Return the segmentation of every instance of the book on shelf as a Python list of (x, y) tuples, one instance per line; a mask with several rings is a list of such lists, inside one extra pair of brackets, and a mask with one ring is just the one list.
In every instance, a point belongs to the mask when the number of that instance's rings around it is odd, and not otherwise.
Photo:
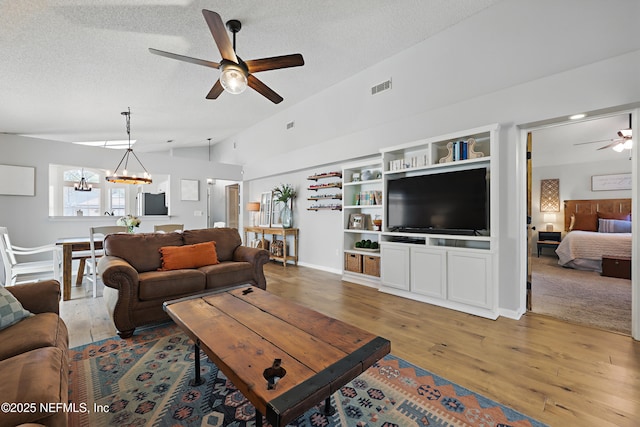
[(356, 194), (355, 199), (355, 205), (360, 206), (382, 205), (382, 191), (378, 190), (372, 190), (370, 191), (363, 191)]

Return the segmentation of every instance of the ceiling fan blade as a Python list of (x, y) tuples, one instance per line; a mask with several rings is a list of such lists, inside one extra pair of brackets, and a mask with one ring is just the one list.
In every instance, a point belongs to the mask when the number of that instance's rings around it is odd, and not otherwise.
[(293, 54), (274, 57), (249, 60), (245, 62), (250, 73), (284, 68), (295, 67), (304, 65), (304, 60), (302, 54)]
[(602, 150), (605, 149), (610, 148), (621, 143), (622, 143), (622, 141), (618, 139), (614, 139), (616, 140), (609, 140), (612, 141), (611, 143), (605, 146), (598, 148), (598, 150)]
[(217, 99), (219, 96), (224, 90), (223, 86), (221, 84), (219, 79), (218, 79), (207, 95), (205, 99)]
[(283, 98), (254, 76), (251, 73), (248, 77), (248, 85), (255, 90), (276, 104), (280, 103), (283, 99)]
[(215, 62), (186, 56), (172, 53), (151, 48), (149, 48), (150, 53), (169, 58), (182, 61), (204, 66), (219, 69), (220, 64)]
[(238, 62), (233, 46), (229, 38), (224, 24), (219, 14), (215, 12), (204, 9), (201, 11), (210, 30), (222, 57), (222, 58), (233, 62), (237, 64)]

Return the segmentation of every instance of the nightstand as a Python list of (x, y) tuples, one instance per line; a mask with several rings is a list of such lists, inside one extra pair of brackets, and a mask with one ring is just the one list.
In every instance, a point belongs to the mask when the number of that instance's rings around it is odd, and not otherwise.
[(537, 255), (539, 258), (542, 248), (551, 248), (555, 251), (560, 243), (561, 239), (561, 232), (549, 231), (538, 231), (537, 251)]

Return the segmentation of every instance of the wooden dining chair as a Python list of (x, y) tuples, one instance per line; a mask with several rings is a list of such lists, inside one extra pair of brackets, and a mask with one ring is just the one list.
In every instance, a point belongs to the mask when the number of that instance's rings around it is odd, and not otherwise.
[[(15, 285), (19, 275), (23, 275), (47, 273), (51, 273), (53, 279), (60, 280), (61, 249), (54, 244), (45, 245), (36, 247), (22, 247), (11, 244), (7, 227), (0, 227), (0, 247), (1, 257), (5, 272), (5, 284), (10, 285)], [(33, 255), (51, 252), (51, 259), (39, 261), (30, 261), (18, 262), (18, 257)]]
[(162, 224), (160, 225), (154, 225), (154, 232), (168, 233), (170, 232), (179, 231), (183, 231), (184, 227), (184, 224)]
[(89, 232), (90, 241), (91, 262), (90, 266), (92, 271), (91, 278), (93, 285), (93, 297), (97, 298), (97, 281), (98, 277), (97, 264), (97, 260), (104, 255), (104, 249), (96, 249), (95, 241), (100, 240), (104, 240), (104, 237), (109, 234), (122, 233), (128, 233), (128, 226), (117, 226), (108, 226), (90, 227)]

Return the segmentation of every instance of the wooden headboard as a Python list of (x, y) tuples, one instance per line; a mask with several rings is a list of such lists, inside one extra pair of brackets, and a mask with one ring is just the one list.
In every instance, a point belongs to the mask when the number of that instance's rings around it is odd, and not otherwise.
[(569, 231), (572, 213), (590, 213), (594, 214), (598, 212), (609, 213), (631, 213), (631, 198), (627, 198), (623, 199), (604, 199), (582, 200), (564, 200), (564, 230)]

